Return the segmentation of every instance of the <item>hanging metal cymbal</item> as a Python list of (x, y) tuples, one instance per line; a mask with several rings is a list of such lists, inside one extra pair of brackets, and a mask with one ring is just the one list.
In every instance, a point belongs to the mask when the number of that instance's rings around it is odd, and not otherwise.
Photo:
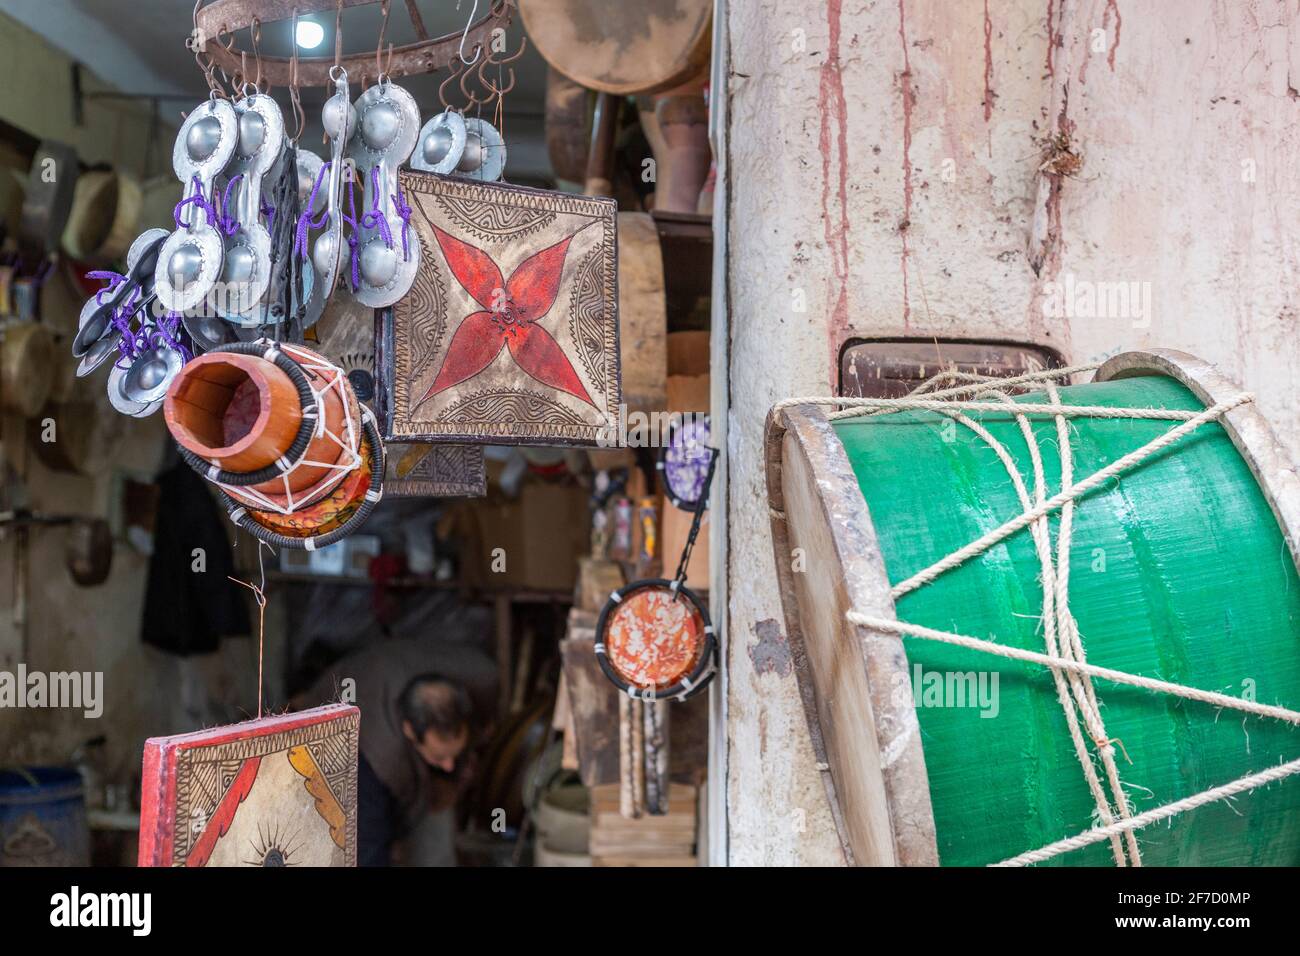
[(500, 132), (488, 122), (479, 118), (465, 119), (466, 133), (466, 142), (460, 162), (455, 165), (454, 174), (489, 183), (500, 179), (505, 167), (507, 150)]
[(451, 173), (460, 161), (466, 147), (466, 120), (457, 110), (446, 109), (428, 121), (421, 130), (409, 161), (413, 168), (443, 174)]

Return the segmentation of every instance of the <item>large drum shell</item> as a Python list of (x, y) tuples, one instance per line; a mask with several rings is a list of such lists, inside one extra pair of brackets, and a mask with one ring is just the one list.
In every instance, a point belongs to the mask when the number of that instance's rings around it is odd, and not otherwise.
[(63, 249), (76, 260), (112, 261), (124, 255), (137, 234), (143, 200), (141, 185), (127, 174), (111, 170), (91, 170), (79, 177), (75, 188), (72, 208), (62, 235)]
[[(774, 551), (790, 643), (815, 750), (847, 859), (860, 864), (990, 864), (1091, 828), (1093, 806), (1049, 672), (1039, 666), (847, 623), (847, 609), (1044, 652), (1038, 563), (1026, 530), (894, 602), (891, 587), (1023, 510), (993, 452), (973, 435), (947, 443), (943, 418), (925, 411), (878, 417), (868, 452), (867, 433), (808, 406), (775, 411), (768, 421), (767, 468)], [(1300, 705), (1300, 655), (1295, 654), (1300, 610), (1300, 478), (1258, 411), (1248, 402), (1084, 497), (1075, 508), (1070, 601), (1090, 663), (1289, 706)], [(1300, 732), (1283, 723), (1099, 680), (1093, 682), (1118, 761), (1134, 813), (1151, 809), (1295, 757)], [(1145, 864), (1291, 864), (1300, 858), (1300, 781), (1291, 780), (1183, 813), (1137, 832)], [(1198, 409), (1238, 396), (1242, 391), (1207, 364), (1185, 354), (1161, 350), (1116, 356), (1097, 373), (1098, 383), (1064, 392), (1066, 403)], [(1178, 421), (1071, 419), (1076, 481), (1176, 425)], [(999, 717), (983, 720), (975, 707), (933, 706), (918, 695), (916, 667), (924, 674), (1000, 674)], [(1033, 491), (1028, 457), (1013, 418), (984, 422), (1011, 451)], [(1052, 420), (1033, 416), (1052, 494), (1059, 479)], [(1105, 840), (1052, 859), (1057, 864), (1113, 864), (1111, 845)], [(1001, 484), (948, 486), (971, 456), (981, 457)], [(910, 429), (930, 444), (902, 455), (898, 439)], [(1108, 432), (1114, 445), (1099, 459), (1095, 444)], [(930, 469), (925, 478), (906, 478), (908, 469)]]
[(43, 324), (19, 320), (0, 325), (0, 407), (26, 417), (34, 416), (42, 409), (50, 394), (56, 362), (55, 342), (50, 332)]

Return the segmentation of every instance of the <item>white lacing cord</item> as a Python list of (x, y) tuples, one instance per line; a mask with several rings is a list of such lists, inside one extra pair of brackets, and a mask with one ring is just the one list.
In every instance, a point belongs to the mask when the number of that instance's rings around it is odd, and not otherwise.
[[(327, 494), (361, 463), (361, 434), (351, 415), (344, 414), (345, 436), (340, 436), (327, 427), (325, 416), (319, 412), (324, 406), (324, 396), (335, 389), (344, 408), (348, 408), (347, 378), (341, 368), (314, 356), (310, 352), (282, 343), (279, 348), (290, 355), (305, 371), (318, 373), (326, 382), (319, 390), (312, 384), (314, 377), (308, 374), (308, 387), (313, 397), (313, 409), (304, 412), (304, 418), (316, 418), (315, 438), (326, 437), (343, 451), (336, 462), (317, 461), (304, 455), (296, 462), (289, 463), (282, 461), (276, 464), (283, 469), (278, 477), (286, 502), (280, 504), (261, 491), (250, 486), (236, 486), (214, 482), (234, 498), (259, 509), (285, 515), (293, 514), (301, 507), (305, 498), (296, 497), (290, 485), (290, 478), (297, 469), (303, 467), (317, 467), (333, 472), (327, 479), (312, 486), (314, 501)], [(268, 356), (276, 351), (270, 348)]]
[[(966, 426), (987, 443), (1005, 467), (1024, 509), (1022, 513), (890, 589), (896, 600), (1028, 526), (1040, 560), (1046, 654), (850, 610), (845, 614), (849, 622), (880, 632), (901, 634), (1046, 666), (1051, 669), (1077, 754), (1102, 825), (993, 865), (1016, 866), (1040, 862), (1109, 839), (1117, 864), (1142, 865), (1135, 830), (1177, 814), (1300, 773), (1300, 760), (1285, 763), (1141, 813), (1132, 814), (1114, 758), (1114, 740), (1107, 737), (1092, 679), (1098, 678), (1300, 725), (1300, 712), (1092, 665), (1086, 662), (1082, 638), (1068, 607), (1069, 551), (1075, 502), (1104, 481), (1130, 469), (1201, 426), (1254, 399), (1246, 392), (1197, 413), (1155, 409), (1116, 409), (1061, 405), (1054, 382), (1097, 366), (1078, 366), (1002, 379), (950, 371), (935, 376), (903, 399), (798, 398), (780, 402), (772, 411), (805, 404), (845, 406), (829, 419), (887, 414), (907, 410), (934, 410)], [(1182, 423), (1075, 483), (1067, 417), (1093, 417), (1170, 420)], [(1027, 445), (1034, 471), (1034, 505), (1009, 453), (984, 427), (962, 413), (968, 410), (1012, 411)], [(1062, 469), (1061, 492), (1047, 499), (1040, 449), (1026, 415), (1041, 413), (1054, 415)], [(1001, 388), (1044, 382), (1049, 404), (1013, 403)], [(1107, 797), (1083, 741), (1080, 717), (1101, 758), (1110, 792)], [(1061, 511), (1054, 559), (1047, 515)], [(972, 393), (994, 395), (998, 401), (935, 401)], [(965, 385), (929, 392), (934, 385), (953, 380), (967, 380)], [(784, 514), (770, 508), (774, 517), (784, 520)]]

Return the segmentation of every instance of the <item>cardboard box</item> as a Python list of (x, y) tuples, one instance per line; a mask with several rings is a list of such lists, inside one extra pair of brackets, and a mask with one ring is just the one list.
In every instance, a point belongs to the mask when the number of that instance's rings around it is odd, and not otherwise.
[(472, 557), (466, 570), (467, 583), (488, 589), (510, 588), (571, 591), (576, 583), (579, 558), (590, 549), (590, 528), (587, 491), (576, 485), (533, 482), (525, 484), (516, 500), (491, 502), (486, 500), (474, 503), (477, 528), (477, 554)]

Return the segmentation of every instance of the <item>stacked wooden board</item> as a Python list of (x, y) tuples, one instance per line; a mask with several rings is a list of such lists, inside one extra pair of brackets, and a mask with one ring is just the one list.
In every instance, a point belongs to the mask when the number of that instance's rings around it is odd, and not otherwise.
[(645, 814), (636, 818), (625, 817), (620, 811), (620, 797), (618, 784), (599, 785), (591, 789), (591, 825), (589, 845), (592, 865), (597, 867), (634, 866), (695, 866), (697, 791), (696, 787), (673, 783), (669, 792), (668, 813), (660, 815)]

